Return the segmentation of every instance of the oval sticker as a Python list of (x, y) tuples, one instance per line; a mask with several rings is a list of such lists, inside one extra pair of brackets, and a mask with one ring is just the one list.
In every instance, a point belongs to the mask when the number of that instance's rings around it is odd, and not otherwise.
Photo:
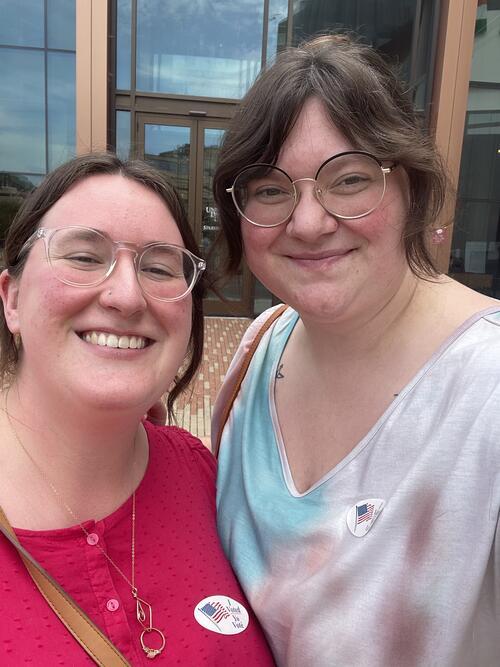
[(351, 533), (357, 537), (362, 537), (366, 535), (373, 525), (373, 524), (384, 508), (385, 503), (383, 499), (377, 498), (369, 498), (357, 502), (349, 511), (346, 517), (347, 525)]
[(226, 635), (234, 635), (242, 632), (247, 628), (249, 621), (249, 616), (247, 611), (242, 604), (229, 597), (221, 595), (215, 595), (204, 598), (194, 607), (194, 617), (199, 624), (208, 630)]

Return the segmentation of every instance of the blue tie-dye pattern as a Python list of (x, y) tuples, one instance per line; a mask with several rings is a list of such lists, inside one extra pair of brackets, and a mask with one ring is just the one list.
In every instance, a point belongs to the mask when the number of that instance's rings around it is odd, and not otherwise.
[[(260, 345), (252, 361), (251, 371), (258, 368), (258, 372), (249, 372), (244, 381), (244, 402), (236, 400), (230, 418), (230, 428), (226, 429), (220, 450), (217, 500), (219, 512), (218, 525), (223, 546), (245, 588), (255, 590), (264, 578), (270, 562), (276, 558), (277, 544), (289, 549), (295, 537), (303, 539), (305, 525), (320, 523), (328, 505), (323, 502), (321, 486), (304, 496), (293, 497), (285, 482), (270, 410), (269, 394), (282, 352), (298, 318), (296, 313), (287, 314), (276, 325), (269, 345)], [(268, 552), (272, 544), (274, 559)], [(282, 479), (282, 484), (277, 484), (276, 479)], [(228, 437), (232, 443), (225, 442)], [(234, 446), (237, 441), (242, 444)]]

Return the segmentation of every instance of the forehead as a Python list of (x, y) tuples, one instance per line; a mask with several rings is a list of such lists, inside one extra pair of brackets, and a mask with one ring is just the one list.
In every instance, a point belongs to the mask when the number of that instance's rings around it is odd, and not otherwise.
[(339, 153), (357, 149), (347, 139), (338, 127), (333, 124), (323, 103), (317, 98), (310, 98), (304, 104), (290, 133), (284, 143), (278, 156), (277, 165), (292, 175), (305, 176), (309, 175), (313, 176), (320, 165), (330, 157)]
[(87, 177), (74, 185), (55, 203), (42, 219), (41, 226), (48, 228), (74, 226), (85, 226), (94, 228), (107, 233), (112, 239), (128, 241), (141, 244), (153, 241), (160, 241), (182, 244), (182, 239), (175, 220), (162, 198), (147, 187), (129, 178), (116, 174), (112, 175), (102, 174)]

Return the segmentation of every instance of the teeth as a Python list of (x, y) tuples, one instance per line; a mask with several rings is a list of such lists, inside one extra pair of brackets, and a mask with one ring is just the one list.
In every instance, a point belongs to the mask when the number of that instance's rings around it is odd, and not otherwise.
[(120, 336), (120, 337), (117, 342), (117, 346), (122, 349), (127, 349), (131, 347), (128, 336)]
[(94, 331), (90, 332), (86, 332), (82, 337), (85, 341), (93, 345), (106, 346), (111, 348), (130, 349), (143, 349), (146, 345), (146, 339), (139, 336), (118, 336), (114, 334), (108, 334), (101, 332)]
[(107, 343), (106, 343), (108, 347), (117, 348), (118, 346), (118, 338), (115, 334), (111, 334), (107, 336)]

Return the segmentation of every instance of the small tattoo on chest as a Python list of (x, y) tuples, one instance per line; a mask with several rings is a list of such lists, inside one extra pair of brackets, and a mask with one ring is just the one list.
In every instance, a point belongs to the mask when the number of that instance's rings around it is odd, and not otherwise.
[(277, 370), (276, 375), (276, 379), (280, 379), (284, 378), (284, 374), (282, 373), (283, 365), (284, 364), (280, 364)]

